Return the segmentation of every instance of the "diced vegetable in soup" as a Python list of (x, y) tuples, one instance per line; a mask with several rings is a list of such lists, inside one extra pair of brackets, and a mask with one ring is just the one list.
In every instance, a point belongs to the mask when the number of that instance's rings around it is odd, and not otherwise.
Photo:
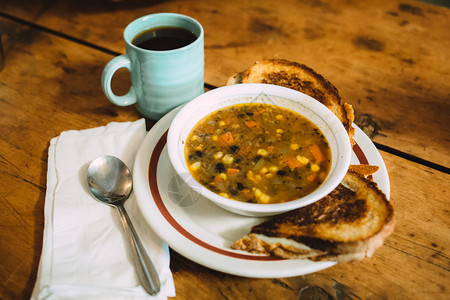
[(196, 180), (210, 190), (222, 196), (244, 202), (265, 204), (287, 202), (304, 196), (314, 191), (323, 181), (329, 172), (331, 161), (331, 154), (328, 143), (320, 130), (312, 122), (293, 111), (270, 104), (248, 103), (226, 107), (212, 113), (198, 122), (189, 135), (185, 147), (185, 157), (191, 173)]

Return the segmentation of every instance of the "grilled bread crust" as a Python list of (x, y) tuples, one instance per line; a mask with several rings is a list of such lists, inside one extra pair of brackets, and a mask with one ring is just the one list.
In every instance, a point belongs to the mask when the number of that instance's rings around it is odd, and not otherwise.
[(350, 165), (348, 169), (358, 174), (365, 176), (365, 177), (371, 175), (375, 173), (379, 170), (379, 166), (377, 166), (366, 164), (361, 164), (357, 165)]
[[(371, 257), (376, 249), (382, 245), (384, 240), (392, 231), (394, 227), (394, 220), (393, 209), (386, 197), (378, 188), (374, 182), (352, 171), (348, 171), (341, 184), (332, 192), (322, 199), (310, 205), (280, 215), (253, 227), (249, 234), (234, 243), (231, 248), (250, 252), (269, 255), (285, 258), (306, 258), (317, 261), (331, 260), (340, 261), (360, 260), (366, 257)], [(307, 249), (283, 242), (283, 240), (267, 242), (260, 238), (261, 236), (291, 240), (308, 247)]]
[(327, 80), (322, 76), (310, 68), (302, 64), (281, 59), (260, 60), (243, 72), (235, 74), (228, 79), (227, 85), (242, 83), (261, 83), (272, 84), (287, 87), (301, 92), (310, 96), (319, 101), (331, 110), (340, 120), (349, 134), (350, 140), (354, 145), (354, 128), (351, 126), (354, 120), (354, 112), (351, 105), (342, 102), (337, 89)]

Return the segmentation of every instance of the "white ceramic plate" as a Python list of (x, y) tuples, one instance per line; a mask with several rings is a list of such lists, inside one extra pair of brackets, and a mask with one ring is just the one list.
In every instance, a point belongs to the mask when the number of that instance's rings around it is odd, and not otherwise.
[[(142, 143), (136, 157), (133, 171), (134, 189), (138, 204), (149, 225), (171, 248), (187, 258), (204, 266), (226, 273), (242, 276), (260, 278), (268, 278), (297, 276), (312, 273), (333, 266), (336, 262), (315, 262), (308, 260), (286, 260), (258, 255), (254, 255), (230, 249), (230, 245), (248, 232), (252, 226), (261, 222), (264, 218), (247, 217), (231, 213), (219, 207), (189, 190), (186, 185), (177, 176), (169, 160), (166, 145), (167, 130), (179, 107), (168, 114), (153, 126)], [(355, 125), (355, 139), (357, 143), (353, 149), (351, 164), (374, 164), (381, 168), (374, 174), (373, 179), (389, 199), (390, 191), (388, 174), (382, 158), (370, 139)]]

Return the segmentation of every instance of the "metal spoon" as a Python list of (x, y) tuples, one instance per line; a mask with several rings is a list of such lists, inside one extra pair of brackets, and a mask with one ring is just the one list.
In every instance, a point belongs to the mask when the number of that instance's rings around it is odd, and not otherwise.
[(155, 268), (136, 233), (129, 217), (124, 207), (124, 203), (131, 193), (133, 185), (131, 172), (121, 160), (112, 156), (105, 156), (95, 159), (88, 168), (87, 175), (87, 181), (93, 196), (102, 203), (116, 207), (119, 213), (132, 250), (135, 265), (137, 269), (138, 276), (144, 289), (151, 295), (156, 295), (160, 290), (160, 282)]

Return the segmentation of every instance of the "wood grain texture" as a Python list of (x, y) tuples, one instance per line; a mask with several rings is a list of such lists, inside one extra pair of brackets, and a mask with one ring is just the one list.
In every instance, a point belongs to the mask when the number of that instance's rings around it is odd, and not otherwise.
[[(117, 107), (110, 103), (102, 93), (99, 82), (103, 67), (114, 55), (91, 46), (97, 45), (116, 52), (123, 52), (122, 30), (129, 21), (144, 14), (163, 11), (181, 12), (193, 16), (203, 24), (206, 32), (206, 82), (220, 87), (233, 72), (241, 71), (258, 59), (276, 57), (300, 61), (314, 68), (337, 86), (345, 100), (355, 106), (359, 124), (375, 141), (448, 167), (450, 163), (448, 131), (450, 87), (448, 9), (410, 1), (374, 1), (367, 3), (352, 1), (286, 1), (283, 6), (275, 6), (267, 1), (247, 1), (245, 8), (235, 1), (155, 1), (123, 1), (119, 3), (108, 1), (21, 1), (3, 0), (0, 12), (55, 31), (62, 36), (5, 16), (0, 16), (0, 31), (6, 59), (5, 67), (0, 72), (0, 205), (0, 299), (28, 299), (33, 288), (42, 245), (43, 215), (47, 168), (47, 152), (50, 139), (66, 130), (96, 127), (115, 121), (134, 121), (141, 117), (134, 107)], [(290, 278), (254, 279), (224, 274), (196, 264), (173, 252), (171, 267), (174, 273), (178, 299), (296, 299), (299, 289), (308, 285), (319, 285), (333, 295), (341, 284), (361, 299), (405, 298), (442, 299), (448, 298), (450, 259), (450, 223), (448, 203), (450, 175), (382, 151), (391, 181), (391, 198), (397, 221), (396, 229), (372, 259), (338, 265), (314, 274)], [(120, 72), (114, 79), (114, 89), (119, 93), (127, 92), (129, 85), (128, 72)], [(147, 120), (148, 129), (154, 123)]]
[(14, 4), (6, 5), (5, 11), (54, 30), (118, 52), (125, 52), (122, 37), (123, 30), (130, 21), (145, 14), (167, 11), (187, 14), (199, 20), (205, 28), (205, 79), (207, 83), (221, 87), (233, 73), (243, 70), (257, 60), (268, 58), (284, 58), (306, 64), (330, 80), (339, 90), (343, 99), (354, 106), (356, 113), (356, 122), (374, 141), (446, 167), (450, 167), (450, 140), (447, 130), (450, 125), (450, 65), (450, 44), (449, 9), (413, 1), (371, 1), (367, 3), (358, 1), (284, 1), (282, 6), (270, 1), (246, 1), (245, 5), (237, 1), (158, 1), (149, 3), (145, 1), (77, 1), (59, 0), (47, 5), (43, 2), (33, 15)]
[[(343, 263), (313, 274), (289, 278), (267, 279), (251, 279), (228, 275), (205, 268), (187, 260), (176, 253), (172, 254), (172, 268), (177, 286), (177, 298), (216, 299), (295, 299), (300, 289), (306, 286), (315, 285), (322, 287), (333, 296), (342, 284), (346, 288), (348, 296), (352, 293), (361, 299), (444, 299), (449, 295), (450, 251), (450, 242), (447, 237), (450, 229), (449, 211), (444, 199), (449, 199), (450, 191), (442, 187), (450, 180), (450, 176), (402, 159), (390, 154), (381, 152), (388, 169), (392, 186), (391, 201), (395, 211), (396, 227), (393, 234), (385, 240), (385, 245), (375, 252), (374, 257), (359, 262)], [(196, 290), (191, 289), (191, 282), (195, 282)], [(412, 174), (408, 178), (403, 175)]]
[[(112, 121), (131, 121), (141, 117), (133, 107), (120, 109), (102, 97), (99, 79), (103, 66), (99, 62), (108, 62), (110, 56), (73, 43), (0, 18), (0, 28), (7, 28), (14, 38), (5, 39), (3, 44), (7, 61), (5, 67), (0, 73), (0, 109), (2, 116), (0, 120), (0, 180), (2, 184), (0, 195), (0, 266), (0, 299), (25, 299), (30, 296), (36, 274), (42, 243), (43, 213), (46, 182), (48, 147), (50, 139), (58, 135), (65, 130), (82, 129), (104, 125)], [(117, 81), (116, 86), (120, 87), (122, 83)]]

